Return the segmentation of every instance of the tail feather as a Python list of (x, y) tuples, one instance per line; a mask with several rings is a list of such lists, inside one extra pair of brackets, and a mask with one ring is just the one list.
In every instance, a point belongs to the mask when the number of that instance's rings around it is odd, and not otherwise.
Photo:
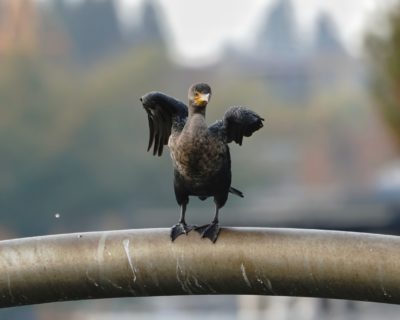
[(232, 187), (230, 187), (229, 192), (243, 198), (244, 196), (244, 194), (239, 190)]

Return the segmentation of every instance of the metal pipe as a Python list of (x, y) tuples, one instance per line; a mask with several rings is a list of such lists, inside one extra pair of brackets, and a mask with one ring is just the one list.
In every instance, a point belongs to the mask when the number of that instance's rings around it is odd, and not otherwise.
[(186, 236), (181, 236), (174, 243), (169, 240), (169, 229), (143, 229), (56, 235), (0, 241), (0, 307), (5, 307), (58, 301), (135, 296), (152, 296), (210, 294), (245, 294), (319, 297), (358, 300), (400, 304), (400, 237), (346, 232), (286, 229), (242, 228), (223, 228), (215, 244), (193, 232)]

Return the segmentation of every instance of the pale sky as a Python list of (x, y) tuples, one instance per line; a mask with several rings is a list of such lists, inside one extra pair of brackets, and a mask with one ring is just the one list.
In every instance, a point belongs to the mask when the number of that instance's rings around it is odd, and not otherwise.
[[(174, 56), (189, 62), (193, 59), (200, 58), (212, 60), (229, 40), (238, 41), (245, 46), (250, 44), (253, 39), (249, 38), (249, 34), (260, 24), (260, 19), (264, 16), (266, 9), (278, 0), (173, 0), (158, 0), (161, 5), (166, 16), (167, 22), (171, 29), (171, 39)], [(337, 24), (341, 36), (346, 46), (352, 53), (356, 54), (361, 44), (364, 29), (367, 24), (372, 22), (375, 13), (381, 11), (390, 4), (394, 2), (394, 0), (302, 0), (292, 0), (300, 30), (304, 37), (309, 38), (316, 15), (323, 10), (330, 13)], [(120, 11), (126, 19), (130, 19), (130, 12), (136, 11), (138, 3), (146, 0), (117, 0), (121, 7)]]

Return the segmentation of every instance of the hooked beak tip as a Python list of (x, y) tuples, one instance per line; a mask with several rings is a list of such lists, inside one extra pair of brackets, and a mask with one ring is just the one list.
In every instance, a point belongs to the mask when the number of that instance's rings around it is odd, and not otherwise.
[(210, 93), (209, 95), (209, 93), (207, 94), (201, 94), (199, 98), (200, 103), (201, 102), (206, 102), (206, 104), (209, 100)]

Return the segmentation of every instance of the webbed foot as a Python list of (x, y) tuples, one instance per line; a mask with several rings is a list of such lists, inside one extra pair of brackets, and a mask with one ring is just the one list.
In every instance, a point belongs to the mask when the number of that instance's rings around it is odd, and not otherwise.
[(206, 238), (210, 239), (213, 243), (215, 243), (218, 237), (220, 230), (220, 228), (218, 222), (213, 222), (209, 224), (208, 224), (198, 227), (195, 228), (196, 231), (200, 233), (202, 238)]
[(189, 232), (195, 228), (195, 226), (189, 225), (185, 224), (187, 223), (182, 223), (180, 222), (172, 226), (170, 234), (171, 241), (173, 241), (182, 234), (183, 234), (187, 235)]

